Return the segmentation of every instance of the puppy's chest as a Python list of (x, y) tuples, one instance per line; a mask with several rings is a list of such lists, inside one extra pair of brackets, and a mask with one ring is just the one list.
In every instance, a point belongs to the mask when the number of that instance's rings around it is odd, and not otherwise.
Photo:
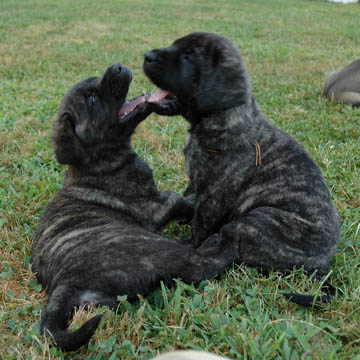
[(318, 174), (316, 167), (307, 153), (290, 138), (284, 135), (280, 137), (270, 134), (269, 138), (261, 138), (253, 144), (249, 144), (225, 151), (218, 150), (215, 146), (206, 146), (200, 145), (197, 137), (190, 137), (184, 150), (188, 173), (197, 190), (203, 192), (206, 188), (215, 186), (220, 187), (225, 191), (235, 192), (239, 190), (246, 195), (248, 189), (251, 193), (255, 187), (258, 191), (262, 188), (269, 188), (273, 187), (288, 192), (295, 191), (295, 184), (311, 182)]
[(189, 136), (187, 139), (185, 148), (184, 149), (184, 153), (186, 161), (186, 169), (188, 174), (193, 181), (200, 180), (201, 177), (206, 175), (208, 171), (207, 167), (209, 166), (208, 161), (213, 161), (213, 156), (215, 152), (208, 153), (201, 148), (197, 139), (193, 137)]
[(217, 186), (227, 180), (225, 175), (229, 175), (228, 172), (234, 170), (229, 155), (217, 149), (213, 146), (200, 146), (198, 140), (195, 138), (189, 140), (184, 150), (187, 172), (191, 181), (195, 187), (197, 193), (206, 191), (207, 188)]

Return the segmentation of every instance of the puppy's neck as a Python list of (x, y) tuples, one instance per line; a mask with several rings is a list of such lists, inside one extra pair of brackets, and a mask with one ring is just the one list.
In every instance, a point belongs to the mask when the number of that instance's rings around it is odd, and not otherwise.
[(261, 111), (253, 96), (252, 95), (248, 102), (242, 105), (225, 110), (215, 111), (210, 114), (201, 116), (201, 120), (191, 126), (189, 131), (191, 135), (196, 137), (201, 145), (210, 149), (222, 151), (236, 147), (237, 144), (244, 143), (255, 144), (261, 134), (263, 126), (266, 121), (265, 117)]
[(96, 183), (99, 183), (99, 179), (106, 179), (107, 176), (112, 176), (113, 173), (119, 173), (126, 166), (136, 161), (137, 155), (130, 146), (125, 148), (99, 151), (93, 157), (88, 164), (77, 166), (69, 166), (68, 170), (65, 175), (64, 182), (64, 186), (73, 185), (78, 185), (84, 182), (88, 182), (90, 178), (95, 179)]

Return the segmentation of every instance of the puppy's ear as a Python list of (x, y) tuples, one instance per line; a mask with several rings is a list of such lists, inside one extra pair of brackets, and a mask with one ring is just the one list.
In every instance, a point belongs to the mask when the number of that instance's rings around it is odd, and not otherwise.
[(206, 66), (201, 70), (199, 86), (199, 92), (197, 98), (197, 107), (199, 112), (206, 112), (227, 109), (244, 104), (246, 102), (251, 91), (249, 78), (246, 70), (244, 66), (240, 55), (234, 44), (233, 49), (215, 49), (206, 57)]
[(52, 140), (56, 158), (60, 164), (77, 165), (83, 165), (87, 163), (88, 157), (86, 153), (84, 148), (75, 133), (74, 128), (74, 120), (69, 113), (63, 113), (58, 115), (55, 122), (54, 133)]

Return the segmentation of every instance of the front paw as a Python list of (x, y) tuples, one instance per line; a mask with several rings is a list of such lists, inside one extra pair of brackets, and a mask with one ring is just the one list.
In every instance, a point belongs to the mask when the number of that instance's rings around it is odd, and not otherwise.
[(187, 197), (183, 197), (181, 200), (182, 214), (182, 218), (178, 221), (180, 225), (185, 225), (190, 223), (193, 218), (195, 210), (195, 195), (191, 195)]
[(223, 259), (227, 266), (231, 264), (239, 259), (239, 243), (236, 238), (223, 236), (223, 233), (218, 234), (216, 233), (207, 238), (196, 250), (200, 255), (205, 256), (215, 256), (217, 260)]
[(221, 248), (221, 239), (220, 235), (216, 233), (207, 238), (201, 245), (196, 243), (198, 242), (194, 239), (191, 240), (193, 246), (198, 248), (196, 249), (199, 254), (203, 256), (214, 255), (218, 253), (220, 248)]

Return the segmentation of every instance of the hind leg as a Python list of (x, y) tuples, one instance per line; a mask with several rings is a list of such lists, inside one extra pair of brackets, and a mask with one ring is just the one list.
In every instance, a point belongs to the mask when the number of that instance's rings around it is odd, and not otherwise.
[(321, 272), (325, 271), (329, 264), (334, 250), (327, 246), (327, 241), (324, 237), (323, 232), (319, 224), (307, 221), (292, 213), (269, 207), (263, 207), (256, 209), (241, 217), (235, 222), (229, 223), (222, 227), (220, 234), (221, 237), (235, 237), (239, 243), (239, 252), (237, 262), (264, 269), (271, 269), (283, 271), (291, 270), (295, 267), (303, 267), (310, 272), (317, 270)]

